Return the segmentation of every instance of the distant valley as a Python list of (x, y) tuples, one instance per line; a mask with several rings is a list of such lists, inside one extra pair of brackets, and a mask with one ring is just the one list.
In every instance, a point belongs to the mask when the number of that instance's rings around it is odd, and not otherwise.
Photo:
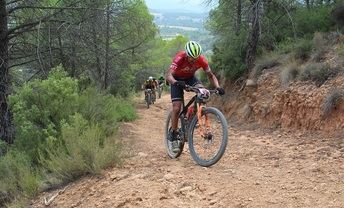
[(178, 35), (182, 35), (187, 37), (191, 40), (197, 41), (201, 44), (203, 48), (206, 53), (210, 53), (211, 51), (212, 42), (213, 38), (210, 34), (211, 33), (204, 28), (204, 23), (207, 18), (208, 13), (198, 13), (183, 11), (174, 11), (156, 10), (150, 9), (151, 13), (154, 17), (154, 22), (159, 28), (161, 37), (166, 40), (171, 39)]

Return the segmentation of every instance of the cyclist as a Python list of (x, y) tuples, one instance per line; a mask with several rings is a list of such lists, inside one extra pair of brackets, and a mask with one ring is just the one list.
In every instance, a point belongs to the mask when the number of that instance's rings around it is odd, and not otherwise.
[(172, 115), (171, 120), (172, 124), (172, 128), (168, 138), (172, 141), (172, 151), (176, 153), (180, 151), (178, 140), (177, 142), (178, 136), (178, 130), (177, 132), (179, 114), (181, 110), (183, 97), (184, 93), (183, 90), (185, 87), (187, 85), (199, 87), (203, 87), (201, 83), (195, 76), (195, 72), (201, 67), (207, 75), (208, 79), (214, 86), (218, 91), (220, 95), (224, 95), (225, 93), (224, 89), (220, 87), (218, 80), (211, 70), (206, 59), (202, 54), (202, 49), (199, 43), (194, 41), (190, 41), (186, 43), (184, 51), (181, 51), (176, 54), (170, 67), (167, 72), (166, 80), (171, 84)]
[(159, 93), (159, 97), (160, 99), (163, 89), (164, 82), (165, 80), (163, 76), (160, 76), (158, 80), (157, 79), (158, 86), (157, 86)]
[(153, 98), (153, 102), (155, 99), (155, 92), (157, 88), (157, 85), (155, 81), (154, 81), (152, 76), (151, 75), (148, 79), (148, 80), (145, 81), (143, 85), (143, 89), (145, 90), (145, 98), (147, 93), (146, 90), (146, 89), (150, 89), (152, 90)]

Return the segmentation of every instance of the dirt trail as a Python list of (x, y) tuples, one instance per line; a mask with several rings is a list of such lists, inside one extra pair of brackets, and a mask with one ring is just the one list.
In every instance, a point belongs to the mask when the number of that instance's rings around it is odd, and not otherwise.
[[(260, 130), (256, 128), (246, 128), (234, 126), (230, 126), (229, 144), (223, 158), (215, 165), (209, 168), (204, 168), (196, 165), (190, 156), (187, 145), (184, 152), (180, 158), (173, 160), (169, 159), (165, 153), (163, 139), (163, 129), (166, 116), (170, 103), (169, 95), (164, 95), (151, 109), (146, 109), (142, 100), (138, 105), (139, 119), (132, 123), (125, 124), (122, 130), (123, 137), (130, 148), (129, 150), (133, 156), (127, 159), (122, 168), (115, 168), (105, 171), (102, 177), (87, 177), (69, 185), (67, 189), (53, 201), (50, 207), (198, 207), (333, 207), (344, 207), (344, 136), (340, 135), (336, 138), (329, 138), (318, 135), (304, 135), (300, 133)], [(41, 194), (37, 200), (33, 202), (32, 207), (44, 207), (43, 198), (59, 191)]]

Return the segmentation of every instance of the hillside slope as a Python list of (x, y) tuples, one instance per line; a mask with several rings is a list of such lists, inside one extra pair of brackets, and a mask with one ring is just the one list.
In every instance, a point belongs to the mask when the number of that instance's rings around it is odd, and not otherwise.
[[(310, 130), (320, 130), (326, 132), (340, 134), (344, 129), (344, 58), (336, 53), (332, 49), (323, 54), (323, 58), (318, 63), (311, 59), (308, 61), (296, 66), (288, 61), (276, 64), (272, 67), (265, 67), (258, 77), (254, 77), (255, 81), (249, 80), (248, 84), (243, 91), (238, 92), (239, 86), (229, 83), (227, 90), (230, 94), (226, 97), (217, 99), (216, 103), (222, 106), (222, 110), (231, 118), (235, 121), (246, 122), (257, 122), (265, 127), (272, 128), (281, 127), (287, 129)], [(288, 80), (288, 84), (283, 82), (286, 76), (296, 76), (291, 73), (300, 74), (292, 80)], [(284, 73), (288, 70), (290, 70), (289, 74)]]

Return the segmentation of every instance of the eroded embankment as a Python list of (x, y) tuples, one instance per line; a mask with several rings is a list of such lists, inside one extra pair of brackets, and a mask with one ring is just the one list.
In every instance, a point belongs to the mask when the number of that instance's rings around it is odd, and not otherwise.
[[(227, 89), (228, 95), (224, 98), (218, 98), (214, 103), (219, 105), (229, 118), (243, 122), (257, 122), (265, 127), (280, 127), (288, 129), (307, 130), (319, 130), (330, 133), (344, 131), (344, 74), (339, 74), (335, 77), (329, 79), (319, 86), (315, 83), (311, 81), (302, 82), (297, 80), (290, 83), (286, 86), (281, 83), (281, 70), (283, 70), (283, 66), (279, 66), (264, 70), (262, 74), (257, 80), (256, 85), (252, 86), (248, 86), (241, 92), (231, 84), (227, 84)], [(341, 97), (337, 96), (341, 93)]]

